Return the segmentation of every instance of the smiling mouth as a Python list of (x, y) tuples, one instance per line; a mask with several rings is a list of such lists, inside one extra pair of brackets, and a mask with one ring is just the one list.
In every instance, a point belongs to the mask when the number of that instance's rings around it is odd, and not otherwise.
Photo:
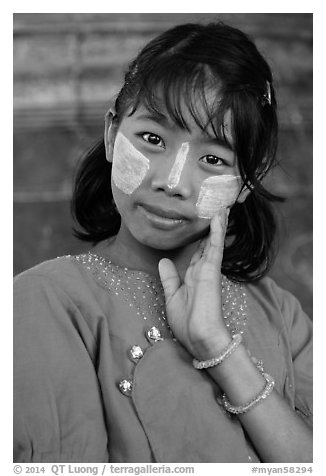
[(139, 205), (143, 208), (148, 212), (154, 215), (164, 218), (175, 220), (183, 220), (183, 221), (187, 219), (185, 216), (179, 213), (172, 209), (166, 209), (147, 204), (141, 204)]
[[(146, 207), (142, 205), (139, 205), (139, 208), (147, 220), (153, 225), (159, 228), (164, 229), (171, 229), (179, 226), (184, 224), (187, 220), (186, 218), (172, 212), (167, 212), (151, 207)], [(165, 216), (161, 214), (166, 214), (173, 215), (175, 216)]]

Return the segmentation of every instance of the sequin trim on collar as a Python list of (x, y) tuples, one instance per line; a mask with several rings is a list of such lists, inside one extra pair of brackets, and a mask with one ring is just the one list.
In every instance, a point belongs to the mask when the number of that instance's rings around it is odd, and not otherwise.
[[(159, 279), (154, 276), (142, 271), (134, 270), (114, 264), (109, 260), (89, 252), (71, 257), (87, 268), (102, 287), (111, 293), (122, 297), (131, 307), (135, 309), (137, 315), (145, 320), (149, 320), (153, 322), (157, 321), (162, 330), (167, 331), (173, 336), (172, 332), (168, 325), (165, 310), (165, 302), (163, 288)], [(224, 276), (222, 276), (222, 308), (226, 326), (233, 335), (239, 333), (243, 334), (247, 319), (247, 296), (243, 285), (233, 282)]]

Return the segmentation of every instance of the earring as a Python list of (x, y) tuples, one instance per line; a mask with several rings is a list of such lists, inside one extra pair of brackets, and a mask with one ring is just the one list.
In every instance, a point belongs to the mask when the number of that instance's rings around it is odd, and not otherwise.
[(267, 79), (266, 84), (266, 90), (264, 94), (261, 103), (262, 101), (262, 106), (265, 106), (267, 104), (271, 105), (271, 85), (269, 81)]
[(110, 109), (106, 112), (104, 119), (105, 123), (104, 141), (106, 152), (106, 160), (109, 162), (113, 162), (110, 159), (111, 154), (113, 151), (111, 146), (111, 142), (109, 137), (111, 132), (111, 128), (113, 123), (114, 118), (117, 116), (115, 112)]

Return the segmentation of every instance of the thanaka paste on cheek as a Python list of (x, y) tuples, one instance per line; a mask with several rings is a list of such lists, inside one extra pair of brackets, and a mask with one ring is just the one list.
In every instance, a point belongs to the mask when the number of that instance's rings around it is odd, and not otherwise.
[(182, 172), (183, 169), (187, 158), (187, 156), (189, 149), (189, 145), (187, 142), (183, 143), (182, 143), (180, 148), (178, 152), (174, 163), (169, 175), (168, 180), (168, 187), (171, 189), (175, 188), (178, 184), (180, 180)]
[(146, 175), (149, 168), (149, 160), (140, 152), (135, 148), (132, 144), (122, 133), (118, 132), (115, 141), (113, 154), (112, 177), (114, 183), (123, 193), (130, 195), (139, 187)]
[(240, 177), (231, 175), (223, 175), (219, 176), (212, 176), (203, 181), (201, 187), (196, 205), (197, 213), (200, 218), (205, 218), (210, 219), (222, 208), (226, 208), (232, 206), (237, 199), (240, 189)]

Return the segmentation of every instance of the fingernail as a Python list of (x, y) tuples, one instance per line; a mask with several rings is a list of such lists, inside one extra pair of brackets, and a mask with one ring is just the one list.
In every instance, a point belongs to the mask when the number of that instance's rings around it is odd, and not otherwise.
[[(222, 223), (223, 227), (226, 227), (228, 222), (229, 209), (225, 208), (223, 210), (224, 212), (221, 217), (220, 219), (221, 221), (221, 225)], [(223, 219), (223, 223), (222, 221)]]

